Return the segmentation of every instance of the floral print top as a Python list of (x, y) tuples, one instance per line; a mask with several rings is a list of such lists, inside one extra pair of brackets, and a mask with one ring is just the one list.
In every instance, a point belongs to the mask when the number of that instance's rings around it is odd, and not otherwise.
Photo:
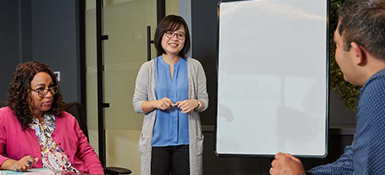
[(40, 147), (43, 166), (44, 168), (48, 168), (52, 170), (67, 171), (78, 173), (80, 172), (73, 167), (68, 158), (64, 152), (54, 141), (51, 136), (56, 127), (55, 116), (51, 114), (44, 114), (44, 122), (40, 123), (38, 118), (33, 119), (32, 124), (30, 124), (30, 128), (34, 129), (39, 142)]

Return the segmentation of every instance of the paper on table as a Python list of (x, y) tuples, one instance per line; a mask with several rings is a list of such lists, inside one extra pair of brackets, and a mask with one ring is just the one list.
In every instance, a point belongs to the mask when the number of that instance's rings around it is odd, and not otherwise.
[(9, 174), (16, 174), (31, 175), (52, 175), (56, 174), (52, 171), (48, 169), (31, 169), (26, 172), (9, 171), (2, 171), (2, 173), (6, 175)]

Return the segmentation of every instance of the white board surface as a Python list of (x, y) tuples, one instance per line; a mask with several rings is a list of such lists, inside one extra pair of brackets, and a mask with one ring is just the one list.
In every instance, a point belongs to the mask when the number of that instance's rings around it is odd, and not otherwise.
[(279, 152), (290, 153), (297, 156), (321, 157), (327, 154), (328, 102), (328, 53), (327, 0), (256, 0), (251, 1), (219, 2), (218, 83), (218, 102), (216, 130), (216, 154), (221, 155), (249, 155), (264, 156), (274, 155)]

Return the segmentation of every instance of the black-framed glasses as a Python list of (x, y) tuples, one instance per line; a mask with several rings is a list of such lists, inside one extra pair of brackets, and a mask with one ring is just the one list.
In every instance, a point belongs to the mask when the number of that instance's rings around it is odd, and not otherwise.
[(177, 39), (184, 40), (185, 38), (185, 34), (180, 32), (167, 31), (165, 32), (165, 36), (167, 36), (169, 38), (173, 38), (175, 35)]
[(57, 85), (53, 86), (52, 86), (46, 89), (45, 88), (31, 89), (33, 91), (37, 93), (39, 97), (43, 98), (49, 93), (47, 92), (51, 92), (52, 95), (55, 95), (57, 92), (59, 88), (59, 86)]

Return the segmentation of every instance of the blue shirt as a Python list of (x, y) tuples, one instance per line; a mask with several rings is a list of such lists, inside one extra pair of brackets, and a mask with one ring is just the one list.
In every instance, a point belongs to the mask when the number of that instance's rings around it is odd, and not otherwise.
[(352, 145), (345, 148), (345, 152), (337, 161), (330, 164), (318, 166), (310, 170), (307, 174), (316, 175), (381, 175), (385, 175), (385, 160), (384, 162), (385, 154), (385, 69), (378, 72), (371, 77), (360, 90), (360, 97), (357, 114), (357, 126), (356, 131)]
[[(183, 101), (188, 99), (189, 84), (188, 79), (188, 73), (187, 60), (181, 57), (178, 62), (174, 64), (173, 77), (171, 80), (170, 65), (164, 62), (161, 55), (154, 60), (155, 64), (155, 90), (156, 96), (158, 100), (166, 97), (170, 99), (175, 103), (179, 101)], [(188, 113), (182, 113), (180, 109), (176, 107), (172, 107), (166, 110), (157, 110), (157, 113), (155, 121), (153, 135), (152, 146), (157, 147), (171, 146), (184, 145), (188, 145), (189, 143)]]

